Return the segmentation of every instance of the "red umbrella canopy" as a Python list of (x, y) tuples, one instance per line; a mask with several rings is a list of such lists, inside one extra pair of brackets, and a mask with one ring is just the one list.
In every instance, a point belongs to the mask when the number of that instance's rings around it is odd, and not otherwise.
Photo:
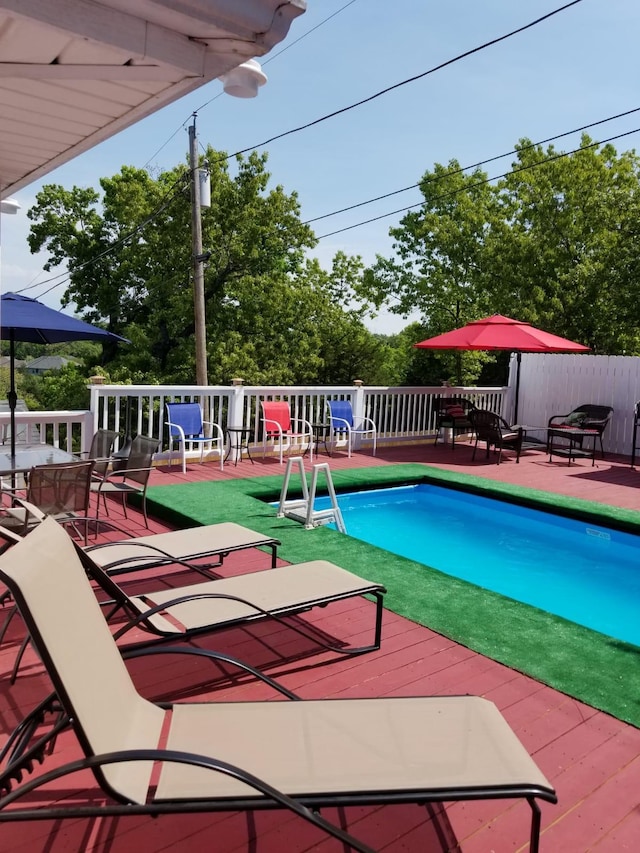
[(415, 344), (417, 348), (467, 350), (503, 350), (523, 352), (589, 352), (589, 347), (538, 329), (530, 324), (497, 314), (471, 322), (462, 327)]

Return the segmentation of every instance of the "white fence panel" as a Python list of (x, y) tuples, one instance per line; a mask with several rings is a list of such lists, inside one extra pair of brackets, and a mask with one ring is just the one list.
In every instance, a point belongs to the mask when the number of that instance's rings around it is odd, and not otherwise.
[(640, 358), (628, 356), (604, 356), (557, 354), (522, 354), (519, 406), (519, 421), (524, 424), (544, 426), (552, 415), (565, 414), (586, 403), (611, 406), (615, 411), (603, 437), (604, 450), (617, 454), (631, 455), (634, 408), (640, 397)]

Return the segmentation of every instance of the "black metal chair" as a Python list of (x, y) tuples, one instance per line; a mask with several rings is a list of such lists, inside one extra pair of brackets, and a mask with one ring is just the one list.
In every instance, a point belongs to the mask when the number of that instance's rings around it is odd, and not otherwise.
[(106, 498), (106, 494), (119, 494), (122, 499), (123, 511), (126, 517), (126, 503), (128, 495), (135, 494), (140, 496), (145, 524), (148, 528), (148, 522), (146, 506), (146, 494), (149, 476), (152, 469), (152, 461), (154, 454), (158, 451), (160, 442), (156, 439), (140, 435), (133, 439), (130, 452), (124, 467), (106, 474), (101, 480), (94, 481), (91, 486), (91, 491), (97, 493), (96, 516), (96, 529), (99, 516), (100, 506), (100, 497), (102, 496), (106, 514), (108, 510)]
[(470, 414), (477, 410), (475, 405), (467, 399), (459, 397), (450, 397), (439, 400), (439, 407), (436, 418), (436, 434), (435, 445), (442, 432), (444, 442), (444, 430), (451, 429), (451, 441), (452, 449), (455, 449), (455, 439), (457, 435), (470, 433), (472, 429)]
[(118, 431), (100, 428), (94, 433), (89, 451), (81, 454), (84, 458), (95, 461), (93, 473), (96, 478), (102, 478), (106, 475), (111, 458), (115, 442), (119, 435)]
[[(60, 464), (49, 464), (34, 466), (29, 473), (26, 494), (26, 501), (45, 515), (49, 515), (62, 524), (71, 524), (76, 530), (80, 524), (84, 525), (84, 543), (87, 544), (90, 494), (94, 461), (86, 460)], [(1, 521), (2, 525), (25, 535), (31, 527), (39, 522), (21, 501), (18, 506), (6, 506)]]
[[(548, 421), (547, 448), (553, 436), (561, 437), (568, 430), (576, 430), (595, 431), (600, 444), (602, 458), (604, 458), (602, 436), (615, 410), (609, 406), (593, 404), (584, 404), (575, 408), (568, 414), (551, 416)], [(583, 439), (579, 436), (572, 436), (572, 442), (582, 448)]]
[(501, 464), (502, 450), (509, 449), (516, 451), (516, 460), (518, 464), (523, 441), (523, 431), (522, 427), (513, 428), (500, 416), (496, 413), (486, 410), (474, 409), (469, 416), (475, 435), (475, 441), (472, 456), (474, 461), (478, 443), (482, 441), (486, 442), (486, 455), (488, 459), (491, 446), (498, 452), (497, 464)]

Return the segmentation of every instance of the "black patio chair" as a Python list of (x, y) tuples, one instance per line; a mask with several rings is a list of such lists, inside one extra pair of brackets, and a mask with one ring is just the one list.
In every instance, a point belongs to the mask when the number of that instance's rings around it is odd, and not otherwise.
[[(591, 404), (584, 404), (577, 407), (567, 414), (551, 416), (548, 421), (547, 444), (547, 450), (552, 436), (563, 436), (563, 431), (570, 430), (597, 431), (597, 438), (600, 444), (602, 458), (604, 458), (602, 436), (615, 410), (610, 406)], [(582, 448), (583, 437), (573, 435), (571, 441)]]
[(513, 428), (500, 416), (496, 413), (486, 410), (474, 409), (469, 416), (475, 435), (475, 441), (472, 456), (474, 461), (478, 443), (483, 440), (486, 444), (486, 455), (488, 459), (491, 446), (498, 452), (497, 463), (500, 465), (503, 449), (510, 449), (516, 451), (516, 462), (519, 462), (523, 441), (523, 427)]
[(106, 514), (109, 515), (106, 494), (119, 494), (122, 499), (123, 513), (127, 516), (127, 496), (133, 494), (140, 497), (145, 524), (148, 529), (148, 521), (146, 505), (146, 494), (149, 477), (152, 469), (152, 462), (154, 454), (158, 451), (160, 442), (154, 438), (138, 435), (133, 440), (130, 452), (124, 467), (106, 474), (102, 479), (94, 481), (91, 486), (91, 491), (97, 493), (96, 514), (96, 530), (100, 511), (100, 499), (102, 495)]
[(436, 418), (436, 435), (435, 444), (439, 443), (438, 438), (442, 434), (444, 443), (444, 430), (451, 429), (451, 445), (454, 450), (456, 435), (467, 434), (472, 431), (472, 424), (469, 416), (477, 407), (469, 400), (459, 397), (442, 398), (439, 402), (439, 407)]

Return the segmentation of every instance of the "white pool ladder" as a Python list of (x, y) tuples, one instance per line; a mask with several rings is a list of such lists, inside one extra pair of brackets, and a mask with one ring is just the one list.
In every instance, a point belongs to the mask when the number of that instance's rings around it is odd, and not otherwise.
[[(312, 529), (320, 525), (335, 522), (337, 529), (343, 533), (347, 533), (336, 495), (328, 462), (313, 464), (312, 469), (311, 485), (309, 489), (304, 470), (304, 462), (302, 457), (290, 457), (287, 462), (279, 503), (277, 518), (287, 517), (303, 523), (306, 529)], [(314, 510), (319, 474), (321, 470), (325, 473), (327, 490), (331, 500), (331, 507), (323, 510)], [(298, 466), (303, 494), (302, 498), (286, 500), (292, 471), (294, 465)]]

